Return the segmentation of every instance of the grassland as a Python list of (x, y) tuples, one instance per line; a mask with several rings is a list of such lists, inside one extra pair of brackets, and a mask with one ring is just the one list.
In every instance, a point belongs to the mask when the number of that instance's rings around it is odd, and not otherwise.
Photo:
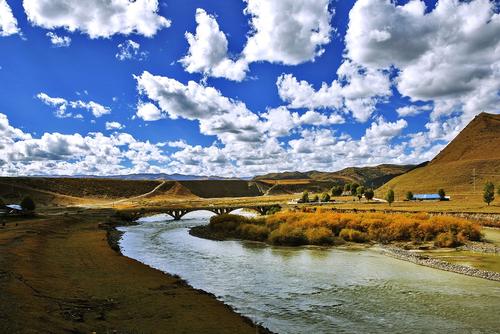
[(109, 210), (59, 210), (41, 214), (37, 219), (12, 218), (5, 227), (0, 227), (0, 333), (166, 333), (268, 333), (263, 328), (254, 326), (249, 320), (240, 316), (210, 295), (202, 291), (194, 290), (178, 277), (167, 275), (117, 253), (109, 247), (105, 231), (98, 226), (108, 221), (113, 213)]

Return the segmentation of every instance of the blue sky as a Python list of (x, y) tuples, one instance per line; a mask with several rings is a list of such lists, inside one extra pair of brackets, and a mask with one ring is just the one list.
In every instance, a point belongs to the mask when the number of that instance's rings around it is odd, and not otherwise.
[(113, 1), (90, 0), (86, 5), (76, 0), (0, 0), (0, 141), (0, 175), (77, 174), (119, 174), (148, 172), (189, 173), (208, 175), (243, 176), (286, 170), (336, 170), (349, 166), (375, 165), (382, 163), (418, 163), (431, 159), (479, 112), (500, 113), (500, 21), (497, 2), (485, 0), (398, 1), (374, 0), (343, 1), (311, 0), (182, 1), (159, 0)]

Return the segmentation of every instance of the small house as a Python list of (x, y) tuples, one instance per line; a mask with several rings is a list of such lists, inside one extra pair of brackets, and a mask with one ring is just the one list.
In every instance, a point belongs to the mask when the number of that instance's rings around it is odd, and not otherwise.
[[(414, 200), (424, 201), (425, 200), (437, 201), (441, 200), (441, 198), (439, 194), (414, 194), (413, 197)], [(444, 200), (450, 200), (450, 198), (449, 196), (445, 196)]]

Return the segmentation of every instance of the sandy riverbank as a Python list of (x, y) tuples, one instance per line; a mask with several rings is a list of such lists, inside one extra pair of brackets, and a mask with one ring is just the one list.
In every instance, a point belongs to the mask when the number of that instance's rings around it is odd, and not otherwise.
[(0, 228), (0, 333), (90, 333), (94, 331), (98, 333), (195, 333), (267, 333), (265, 329), (255, 326), (247, 319), (239, 315), (209, 294), (193, 289), (179, 278), (165, 274), (119, 254), (108, 245), (106, 233), (99, 225), (109, 220), (111, 212), (105, 209), (56, 215), (51, 214), (34, 219), (7, 222), (7, 226)]

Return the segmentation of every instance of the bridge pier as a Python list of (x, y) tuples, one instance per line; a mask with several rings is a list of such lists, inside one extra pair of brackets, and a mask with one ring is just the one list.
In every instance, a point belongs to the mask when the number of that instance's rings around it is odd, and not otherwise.
[(217, 208), (213, 208), (209, 210), (217, 215), (219, 215), (228, 214), (235, 210), (236, 210), (236, 208), (226, 207), (221, 207)]
[(173, 209), (171, 210), (166, 210), (166, 213), (172, 217), (175, 219), (173, 220), (179, 220), (185, 215), (192, 210), (186, 209)]

